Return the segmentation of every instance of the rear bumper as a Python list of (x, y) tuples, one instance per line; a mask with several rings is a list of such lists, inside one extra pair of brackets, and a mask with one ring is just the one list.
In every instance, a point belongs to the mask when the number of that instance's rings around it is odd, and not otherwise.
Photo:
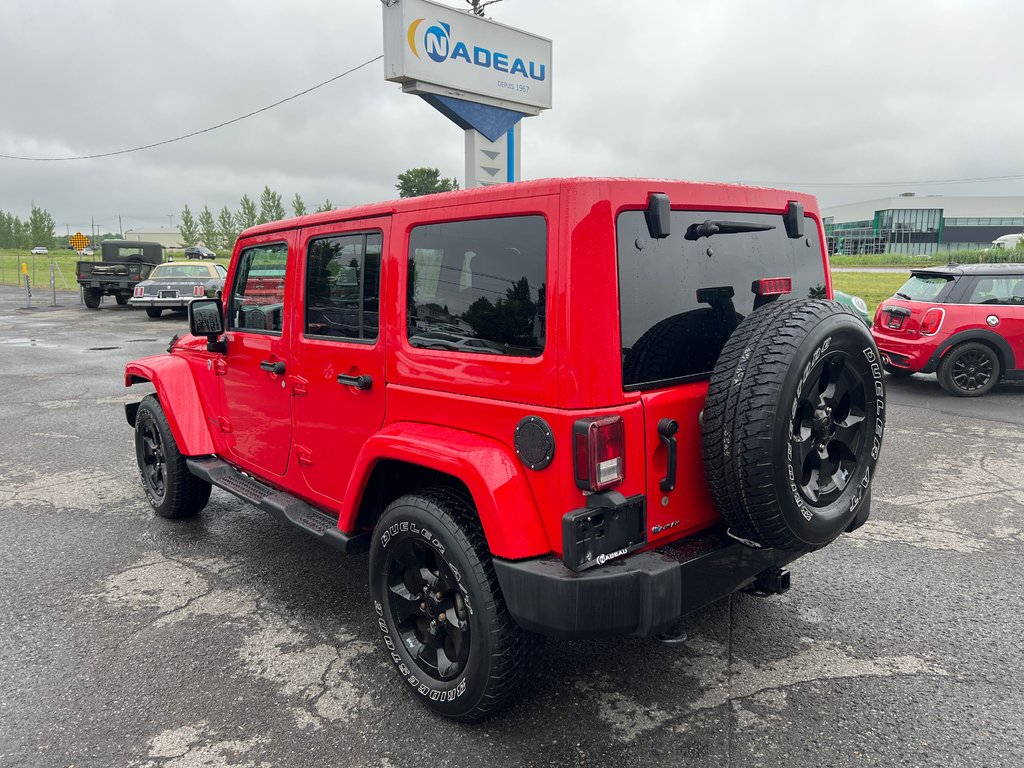
[(790, 551), (750, 548), (727, 536), (722, 528), (714, 528), (664, 547), (617, 560), (583, 572), (572, 572), (554, 557), (515, 562), (496, 558), (492, 561), (508, 609), (517, 622), (526, 629), (546, 635), (565, 638), (580, 638), (619, 635), (651, 636), (669, 627), (682, 617), (752, 584), (761, 572), (790, 563), (810, 550)]
[(922, 337), (916, 340), (909, 340), (905, 338), (894, 338), (886, 334), (873, 331), (872, 334), (884, 362), (892, 367), (917, 372), (930, 373), (934, 372), (935, 366), (930, 364), (931, 360), (939, 342), (935, 336)]
[(130, 298), (129, 303), (132, 307), (147, 308), (181, 308), (186, 307), (197, 298), (205, 298), (207, 297), (182, 296), (184, 297), (170, 298), (144, 297), (140, 298)]

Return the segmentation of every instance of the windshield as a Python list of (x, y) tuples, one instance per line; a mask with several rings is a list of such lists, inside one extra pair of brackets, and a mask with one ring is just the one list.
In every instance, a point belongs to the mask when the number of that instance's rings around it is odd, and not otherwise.
[[(762, 278), (783, 277), (792, 279), (792, 291), (780, 298), (826, 298), (824, 263), (816, 221), (805, 217), (804, 237), (789, 238), (782, 215), (712, 211), (671, 211), (671, 236), (657, 240), (649, 234), (643, 210), (620, 213), (617, 223), (623, 380), (626, 389), (642, 389), (668, 385), (681, 379), (708, 378), (724, 345), (738, 323), (755, 308), (754, 282)], [(715, 229), (711, 237), (703, 236), (711, 224)]]
[(954, 279), (950, 276), (919, 274), (913, 274), (910, 278), (900, 289), (896, 294), (897, 297), (915, 301), (934, 301), (944, 288)]

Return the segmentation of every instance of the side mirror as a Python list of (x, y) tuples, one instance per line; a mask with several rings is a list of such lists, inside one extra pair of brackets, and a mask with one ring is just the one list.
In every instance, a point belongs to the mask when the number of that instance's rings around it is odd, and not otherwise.
[(190, 333), (196, 336), (207, 336), (207, 351), (226, 353), (226, 343), (219, 338), (224, 331), (223, 305), (220, 299), (198, 299), (188, 304), (188, 316)]

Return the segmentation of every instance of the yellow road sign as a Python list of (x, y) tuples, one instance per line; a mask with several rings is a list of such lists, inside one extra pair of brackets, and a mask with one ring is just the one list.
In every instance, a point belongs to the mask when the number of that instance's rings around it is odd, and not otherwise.
[(79, 232), (70, 237), (69, 240), (70, 245), (76, 250), (81, 251), (89, 245), (89, 239), (81, 233)]

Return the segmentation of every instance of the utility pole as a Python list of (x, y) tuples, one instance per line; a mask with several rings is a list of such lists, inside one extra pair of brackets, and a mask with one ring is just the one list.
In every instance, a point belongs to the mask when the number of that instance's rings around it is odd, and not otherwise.
[(91, 235), (92, 245), (94, 246), (96, 245), (95, 224), (94, 215), (91, 218)]

